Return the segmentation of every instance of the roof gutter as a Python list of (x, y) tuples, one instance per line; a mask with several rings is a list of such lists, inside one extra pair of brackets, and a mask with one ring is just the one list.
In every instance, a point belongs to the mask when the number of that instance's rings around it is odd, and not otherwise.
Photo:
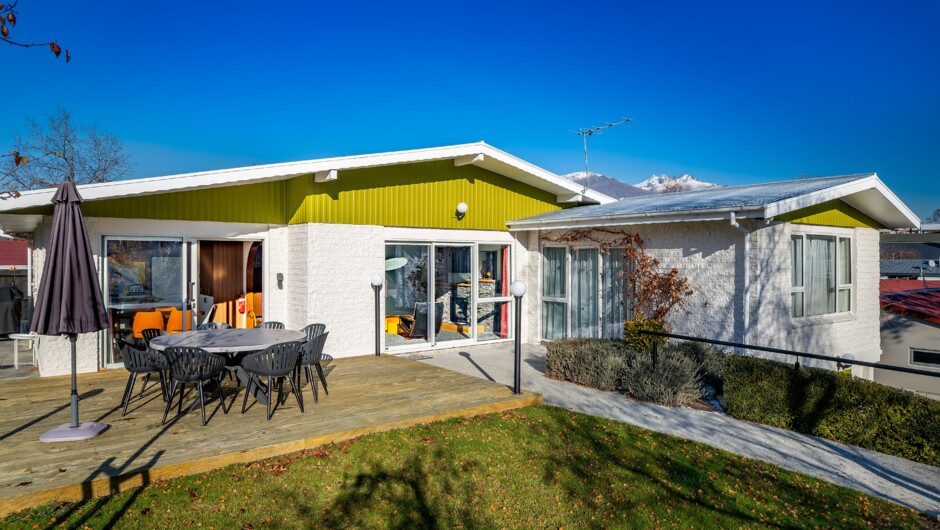
[(744, 282), (743, 305), (743, 334), (741, 342), (745, 344), (749, 344), (750, 319), (750, 288), (751, 250), (750, 237), (751, 231), (738, 223), (735, 212), (729, 213), (729, 220), (731, 225), (739, 230), (744, 236), (744, 246), (743, 250), (744, 256), (744, 262), (743, 267), (744, 271), (743, 278)]

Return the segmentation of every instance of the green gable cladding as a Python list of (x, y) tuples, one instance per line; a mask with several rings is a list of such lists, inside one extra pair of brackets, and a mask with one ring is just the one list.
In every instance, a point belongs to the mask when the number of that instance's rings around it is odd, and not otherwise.
[[(455, 167), (450, 160), (339, 171), (337, 180), (316, 183), (312, 174), (286, 180), (83, 202), (82, 209), (84, 216), (274, 224), (329, 223), (344, 224), (364, 224), (424, 228), (449, 228), (491, 230), (508, 230), (505, 222), (561, 209), (555, 195), (506, 177), (472, 165)], [(52, 214), (52, 205), (9, 212), (28, 214)], [(455, 211), (459, 202), (466, 202), (469, 208), (464, 220), (456, 220)]]
[(882, 224), (843, 201), (836, 199), (777, 216), (775, 220), (801, 224), (846, 227), (861, 227), (878, 229), (885, 228)]

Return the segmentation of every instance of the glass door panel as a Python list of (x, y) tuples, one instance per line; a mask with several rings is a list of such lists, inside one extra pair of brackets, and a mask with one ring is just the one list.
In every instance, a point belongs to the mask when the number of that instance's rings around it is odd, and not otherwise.
[(480, 244), (478, 254), (478, 295), (476, 308), (477, 324), (477, 340), (481, 342), (511, 338), (511, 316), (510, 311), (512, 299), (509, 290), (511, 276), (510, 249), (508, 245), (492, 244)]
[(428, 343), (430, 339), (430, 326), (431, 308), (429, 302), (430, 271), (429, 264), (430, 245), (417, 244), (387, 244), (386, 249), (386, 274), (385, 307), (386, 347), (404, 346)]
[(120, 365), (123, 360), (114, 340), (120, 338), (133, 343), (143, 344), (142, 329), (155, 328), (166, 330), (178, 321), (182, 324), (185, 295), (184, 276), (183, 244), (181, 239), (137, 238), (106, 237), (105, 242), (106, 259), (105, 264), (105, 288), (111, 327), (105, 354), (105, 365)]
[(446, 246), (435, 245), (435, 274), (434, 279), (435, 301), (433, 309), (435, 325), (434, 330), (435, 343), (469, 340), (473, 339), (472, 316), (471, 310), (473, 302), (472, 253), (472, 245)]
[(571, 337), (588, 338), (598, 337), (598, 297), (599, 259), (597, 248), (572, 250), (571, 298)]

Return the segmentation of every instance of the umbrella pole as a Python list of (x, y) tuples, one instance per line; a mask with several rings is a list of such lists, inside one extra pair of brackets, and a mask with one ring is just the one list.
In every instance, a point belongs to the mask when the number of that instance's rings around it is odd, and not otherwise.
[(79, 428), (79, 400), (77, 390), (77, 361), (76, 348), (77, 334), (69, 334), (71, 354), (71, 393), (70, 397), (71, 405), (71, 428)]

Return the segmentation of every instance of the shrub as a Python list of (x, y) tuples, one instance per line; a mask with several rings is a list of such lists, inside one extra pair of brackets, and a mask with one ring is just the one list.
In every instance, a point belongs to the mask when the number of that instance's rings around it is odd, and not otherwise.
[(624, 322), (624, 339), (628, 347), (634, 350), (651, 350), (654, 343), (660, 346), (665, 345), (667, 338), (655, 336), (641, 334), (640, 331), (647, 331), (666, 332), (666, 328), (662, 322), (654, 319), (649, 319), (638, 313), (632, 319)]
[(652, 352), (648, 350), (633, 351), (627, 359), (626, 366), (621, 375), (620, 388), (621, 392), (639, 400), (675, 406), (690, 403), (701, 396), (701, 377), (699, 373), (699, 363), (684, 349), (671, 345), (659, 350), (654, 366)]
[(546, 360), (547, 367), (546, 376), (608, 391), (615, 390), (624, 364), (626, 350), (624, 341), (604, 339), (568, 339), (548, 342)]
[(723, 394), (724, 378), (723, 374), (725, 358), (728, 355), (723, 350), (707, 344), (691, 342), (679, 342), (674, 346), (681, 352), (695, 360), (703, 383), (712, 387), (717, 395)]
[(730, 356), (725, 361), (725, 400), (728, 413), (735, 417), (818, 436), (940, 467), (940, 403), (900, 389), (889, 387), (834, 371), (805, 367), (797, 370), (791, 365), (757, 358)]

